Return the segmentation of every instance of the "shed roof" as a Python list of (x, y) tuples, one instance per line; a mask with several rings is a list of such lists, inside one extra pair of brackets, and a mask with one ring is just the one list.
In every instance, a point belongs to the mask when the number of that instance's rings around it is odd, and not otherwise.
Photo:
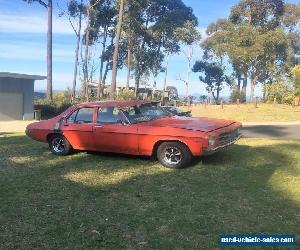
[(0, 72), (0, 78), (14, 78), (21, 79), (38, 80), (44, 80), (48, 77), (45, 76), (35, 75), (22, 74), (16, 73), (4, 72)]

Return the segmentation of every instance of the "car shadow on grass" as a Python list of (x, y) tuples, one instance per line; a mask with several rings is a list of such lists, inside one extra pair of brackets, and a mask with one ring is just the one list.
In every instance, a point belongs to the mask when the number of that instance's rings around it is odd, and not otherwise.
[[(1, 188), (0, 193), (0, 244), (7, 249), (18, 248), (51, 248), (156, 249), (216, 249), (221, 248), (218, 244), (219, 235), (225, 233), (267, 233), (300, 234), (299, 227), (300, 222), (299, 203), (295, 194), (276, 186), (278, 180), (293, 182), (300, 170), (295, 168), (297, 162), (296, 153), (300, 148), (299, 144), (280, 142), (270, 145), (260, 144), (256, 146), (241, 143), (215, 155), (196, 160), (193, 167), (180, 170), (166, 169), (156, 162), (137, 157), (131, 157), (112, 154), (93, 154), (79, 153), (65, 157), (56, 157), (49, 153), (46, 145), (31, 141), (23, 136), (8, 136), (0, 139), (1, 172), (0, 179)], [(9, 171), (12, 165), (15, 171)]]

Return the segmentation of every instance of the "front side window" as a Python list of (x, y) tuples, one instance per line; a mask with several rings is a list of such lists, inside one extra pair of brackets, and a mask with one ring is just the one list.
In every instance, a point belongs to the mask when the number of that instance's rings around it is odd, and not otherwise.
[(67, 122), (70, 123), (75, 123), (76, 116), (78, 112), (78, 110), (75, 111), (68, 117)]
[(67, 123), (92, 123), (93, 121), (93, 108), (81, 108), (81, 109), (74, 111), (69, 117), (67, 121), (69, 122)]
[(120, 109), (115, 107), (104, 107), (106, 108), (99, 109), (98, 114), (97, 122), (100, 123), (115, 124), (120, 123), (120, 121), (123, 117), (122, 113)]

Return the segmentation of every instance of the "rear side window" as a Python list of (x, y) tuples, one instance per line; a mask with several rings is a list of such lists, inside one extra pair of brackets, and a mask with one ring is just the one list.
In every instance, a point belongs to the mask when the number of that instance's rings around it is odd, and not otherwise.
[(93, 121), (93, 113), (94, 109), (92, 108), (82, 108), (74, 112), (70, 115), (68, 119), (68, 123), (92, 123)]

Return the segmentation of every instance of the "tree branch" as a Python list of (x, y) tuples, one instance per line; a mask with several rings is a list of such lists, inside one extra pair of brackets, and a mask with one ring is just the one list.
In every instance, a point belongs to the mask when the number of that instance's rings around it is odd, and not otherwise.
[(40, 0), (34, 0), (46, 8), (48, 8), (48, 6), (44, 1)]
[(76, 35), (76, 36), (80, 36), (79, 35), (76, 29), (75, 28), (73, 23), (72, 22), (70, 16), (68, 19), (71, 26)]
[(181, 78), (180, 74), (178, 74), (176, 78), (176, 80), (178, 80), (184, 82), (186, 85), (187, 83), (187, 81), (186, 80)]

